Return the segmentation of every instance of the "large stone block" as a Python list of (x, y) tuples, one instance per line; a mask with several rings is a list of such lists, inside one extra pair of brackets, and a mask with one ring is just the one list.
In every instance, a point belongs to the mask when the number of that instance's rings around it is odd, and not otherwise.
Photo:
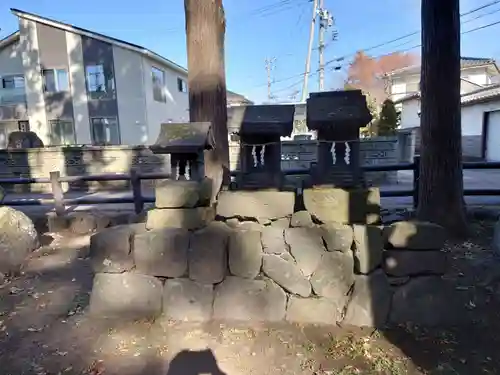
[(195, 230), (206, 226), (215, 219), (214, 209), (210, 207), (199, 207), (195, 208), (162, 209), (153, 209), (148, 212), (146, 226), (149, 229), (159, 229), (168, 227), (177, 228), (182, 228), (190, 230)]
[(198, 206), (204, 206), (209, 205), (211, 196), (211, 184), (209, 179), (206, 179), (202, 182), (194, 181), (172, 180), (164, 180), (156, 182), (155, 193), (155, 204), (156, 208), (192, 208)]
[(217, 208), (217, 215), (228, 218), (231, 217), (257, 218), (261, 219), (263, 218), (274, 219), (292, 215), (294, 210), (295, 197), (293, 192), (258, 191), (252, 192), (240, 192), (224, 191), (219, 194)]
[(38, 234), (32, 221), (27, 215), (22, 212), (9, 207), (4, 206), (0, 208), (0, 273), (9, 273), (19, 271), (26, 257), (39, 246)]
[(283, 288), (289, 292), (304, 297), (308, 297), (311, 293), (311, 286), (307, 278), (305, 278), (300, 269), (293, 262), (285, 260), (277, 255), (269, 255), (267, 254), (263, 256), (263, 264), (262, 268), (264, 273), (270, 278)]
[(137, 233), (141, 233), (146, 231), (144, 224), (131, 224), (112, 227), (104, 230), (91, 236), (90, 243), (90, 249), (89, 254), (93, 268), (96, 273), (104, 272), (109, 273), (119, 273), (130, 270), (134, 267), (133, 257), (131, 251), (131, 236)]
[(317, 269), (315, 270), (310, 279), (311, 284), (315, 293), (320, 296), (335, 300), (343, 301), (347, 299), (347, 295), (354, 282), (354, 261), (352, 255), (353, 254), (337, 252), (324, 253), (324, 254)]
[(287, 246), (285, 242), (284, 233), (284, 229), (270, 226), (271, 227), (264, 227), (262, 231), (262, 238), (261, 236), (263, 250), (265, 253), (272, 254), (283, 254), (287, 252)]
[(133, 243), (133, 256), (137, 271), (144, 274), (162, 277), (181, 277), (187, 273), (187, 254), (189, 243), (189, 233), (186, 229), (176, 228), (167, 228), (149, 231), (135, 235)]
[(384, 254), (383, 268), (387, 274), (396, 277), (424, 275), (442, 275), (446, 272), (447, 266), (447, 257), (445, 252), (439, 251), (417, 251), (401, 250), (396, 250), (385, 251)]
[(221, 282), (224, 278), (227, 272), (227, 254), (228, 238), (229, 234), (227, 230), (216, 225), (211, 225), (206, 228), (197, 231), (191, 234), (188, 256), (189, 279), (204, 284), (213, 284)]
[(327, 298), (301, 298), (293, 296), (290, 296), (287, 307), (286, 320), (290, 322), (302, 324), (334, 325), (342, 319), (342, 313), (344, 306), (344, 301), (325, 299)]
[(160, 280), (154, 277), (133, 273), (129, 273), (125, 272), (120, 274), (99, 273), (95, 275), (94, 279), (89, 308), (91, 314), (101, 317), (113, 318), (138, 319), (149, 319), (154, 318), (160, 315), (162, 307), (162, 300), (163, 286)]
[(310, 213), (306, 211), (300, 211), (293, 213), (293, 214), (290, 220), (290, 226), (293, 227), (313, 227), (314, 225)]
[(212, 284), (202, 284), (186, 279), (170, 279), (165, 282), (163, 297), (163, 314), (168, 319), (180, 321), (197, 322), (203, 322), (208, 321), (212, 318), (214, 293)]
[(334, 222), (346, 224), (358, 223), (361, 224), (374, 224), (380, 222), (380, 192), (378, 188), (360, 189), (324, 188), (316, 189), (305, 189), (303, 195), (305, 208), (314, 216), (322, 222)]
[(382, 257), (384, 244), (382, 231), (380, 227), (371, 225), (362, 225), (356, 224), (353, 225), (354, 245), (353, 250), (354, 250), (355, 272), (363, 274), (367, 274), (380, 266), (382, 262)]
[(323, 241), (319, 229), (315, 228), (289, 228), (285, 230), (285, 240), (290, 248), (290, 252), (296, 261), (304, 276), (310, 276), (315, 271), (319, 264), (324, 251)]
[(214, 314), (214, 318), (219, 320), (232, 321), (243, 321), (272, 322), (284, 320), (287, 299), (284, 291), (271, 280), (267, 279), (263, 280), (252, 280), (234, 277), (228, 277), (220, 284), (215, 287)]
[(395, 248), (403, 248), (413, 250), (438, 250), (443, 247), (446, 239), (446, 233), (443, 227), (433, 223), (413, 221), (401, 221), (392, 224), (389, 226), (384, 228), (384, 237), (389, 245)]
[(330, 222), (324, 224), (320, 227), (323, 239), (325, 241), (326, 245), (328, 251), (337, 251), (346, 252), (350, 251), (353, 243), (353, 231), (352, 227), (346, 224)]
[(442, 326), (453, 325), (460, 321), (464, 313), (464, 304), (460, 303), (455, 286), (449, 281), (437, 276), (428, 276), (424, 277), (413, 278), (410, 282), (397, 288), (393, 296), (389, 317), (389, 321), (394, 324), (413, 324), (432, 327), (433, 326)]
[(239, 231), (237, 230), (231, 234), (229, 241), (229, 268), (232, 275), (250, 279), (254, 278), (259, 274), (262, 263), (262, 255), (261, 232), (255, 231)]
[(392, 294), (391, 288), (387, 277), (383, 271), (379, 270), (369, 275), (359, 275), (355, 276), (355, 281), (353, 293), (351, 299), (347, 308), (345, 317), (342, 323), (363, 327), (373, 327), (382, 328), (386, 324), (388, 317), (391, 302)]

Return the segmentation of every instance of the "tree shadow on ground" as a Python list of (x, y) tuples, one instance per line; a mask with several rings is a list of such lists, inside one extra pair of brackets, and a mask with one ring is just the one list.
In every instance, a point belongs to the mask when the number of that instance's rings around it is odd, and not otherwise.
[[(444, 248), (449, 262), (448, 269), (442, 280), (447, 286), (443, 291), (427, 291), (437, 293), (434, 300), (419, 296), (420, 306), (415, 305), (415, 309), (435, 320), (434, 324), (423, 326), (410, 322), (390, 323), (380, 328), (383, 338), (396, 347), (420, 370), (432, 374), (477, 374), (481, 373), (496, 374), (500, 368), (500, 297), (500, 259), (491, 252), (492, 227), (495, 221), (470, 218), (469, 225), (472, 235), (465, 241), (448, 240)], [(378, 303), (374, 299), (373, 306)]]

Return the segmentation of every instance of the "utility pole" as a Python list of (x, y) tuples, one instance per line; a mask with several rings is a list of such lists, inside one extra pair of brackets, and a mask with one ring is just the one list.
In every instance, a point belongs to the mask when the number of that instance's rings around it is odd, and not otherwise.
[(272, 100), (273, 96), (272, 97), (271, 87), (272, 81), (271, 76), (271, 72), (274, 67), (273, 64), (275, 63), (276, 59), (275, 57), (271, 58), (266, 58), (265, 63), (267, 74), (267, 82), (268, 92), (267, 94), (269, 103)]
[(318, 0), (313, 0), (313, 11), (310, 29), (308, 48), (305, 67), (304, 77), (304, 81), (302, 91), (302, 102), (306, 102), (308, 91), (308, 80), (310, 72), (310, 66), (312, 50), (313, 45), (315, 28), (317, 13), (318, 4)]
[[(319, 7), (318, 11), (319, 19), (319, 44), (318, 48), (319, 52), (319, 91), (323, 91), (324, 89), (325, 66), (324, 57), (325, 44), (324, 39), (325, 32), (327, 28), (331, 27), (334, 23), (333, 18), (329, 11), (324, 8), (324, 0), (319, 0)], [(338, 33), (334, 30), (332, 34), (332, 41), (335, 41), (337, 39)]]
[(324, 13), (326, 12), (324, 9), (324, 0), (319, 0), (319, 11), (318, 9), (319, 17), (319, 91), (324, 91), (324, 48), (325, 50), (324, 35), (326, 27), (324, 17)]

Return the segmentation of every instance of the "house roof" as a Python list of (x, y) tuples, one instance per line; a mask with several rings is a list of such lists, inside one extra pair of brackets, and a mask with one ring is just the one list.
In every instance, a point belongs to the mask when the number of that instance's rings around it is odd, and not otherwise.
[(17, 32), (14, 32), (4, 38), (0, 40), (0, 49), (5, 47), (13, 43), (18, 41), (20, 37), (20, 35), (19, 31), (15, 31)]
[[(460, 64), (462, 69), (492, 65), (499, 74), (500, 70), (496, 63), (496, 60), (492, 58), (465, 57), (464, 57), (461, 57)], [(419, 64), (414, 65), (394, 70), (385, 74), (387, 76), (392, 76), (402, 74), (415, 74), (420, 73), (420, 69), (421, 65)]]
[[(187, 74), (187, 69), (168, 59), (144, 47), (102, 34), (86, 29), (75, 26), (27, 12), (15, 8), (11, 8), (11, 12), (16, 16), (60, 29), (106, 42), (141, 54), (169, 67), (174, 70), (182, 74)], [(2, 46), (0, 41), (0, 47)]]
[[(500, 84), (493, 84), (486, 87), (481, 88), (461, 95), (461, 106), (476, 104), (488, 101), (495, 99), (500, 98)], [(395, 104), (402, 103), (409, 100), (416, 99), (420, 98), (421, 94), (420, 92), (416, 92), (405, 96), (399, 99), (394, 101)]]
[(500, 84), (494, 84), (487, 87), (467, 93), (461, 96), (461, 101), (462, 105), (470, 105), (484, 102), (500, 98)]

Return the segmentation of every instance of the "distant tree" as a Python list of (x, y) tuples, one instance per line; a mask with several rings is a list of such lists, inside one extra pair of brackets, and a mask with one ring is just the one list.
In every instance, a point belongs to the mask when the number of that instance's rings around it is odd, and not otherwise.
[(377, 125), (378, 135), (381, 136), (389, 136), (395, 134), (398, 123), (398, 113), (392, 100), (387, 99), (383, 102), (379, 117)]
[(460, 73), (460, 23), (459, 0), (421, 0), (422, 26), (422, 60), (421, 83), (421, 156), (419, 190), (419, 202), (417, 215), (420, 220), (435, 222), (445, 227), (450, 233), (462, 236), (466, 235), (465, 205), (463, 197), (463, 182), (461, 136)]
[(396, 52), (377, 58), (372, 57), (368, 55), (363, 51), (358, 51), (355, 56), (348, 69), (347, 78), (345, 84), (349, 87), (361, 89), (366, 92), (369, 92), (379, 106), (387, 97), (384, 75), (391, 71), (413, 65), (417, 61), (417, 57), (413, 54)]

